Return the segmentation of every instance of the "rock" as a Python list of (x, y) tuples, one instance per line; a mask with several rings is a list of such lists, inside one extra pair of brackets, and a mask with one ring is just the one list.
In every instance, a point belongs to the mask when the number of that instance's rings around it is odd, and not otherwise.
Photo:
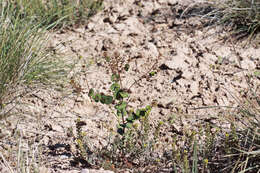
[(150, 55), (154, 57), (158, 57), (159, 55), (159, 53), (156, 46), (152, 43), (148, 43), (147, 46), (147, 47), (149, 50)]
[(64, 128), (61, 126), (57, 124), (52, 124), (52, 129), (55, 131), (63, 133), (64, 132)]
[(185, 60), (186, 59), (177, 57), (172, 60), (169, 60), (164, 63), (164, 65), (170, 69), (178, 70), (182, 69), (186, 69), (188, 66), (188, 65), (185, 61)]

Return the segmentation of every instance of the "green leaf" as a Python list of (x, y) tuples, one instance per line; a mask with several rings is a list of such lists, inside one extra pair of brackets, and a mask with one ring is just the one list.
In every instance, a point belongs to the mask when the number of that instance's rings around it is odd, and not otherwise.
[(142, 117), (142, 112), (139, 108), (136, 112), (137, 113), (133, 113), (135, 121), (136, 119), (140, 119), (141, 115)]
[(149, 105), (147, 106), (146, 107), (145, 109), (148, 111), (151, 111), (152, 107)]
[(156, 71), (153, 71), (149, 73), (150, 78), (151, 77), (155, 75), (156, 73)]
[(120, 94), (119, 96), (119, 91), (113, 93), (113, 97), (118, 100), (120, 100), (120, 96), (119, 98)]
[(120, 89), (120, 85), (117, 83), (113, 83), (110, 88), (113, 92), (118, 92)]
[(113, 97), (111, 96), (107, 96), (106, 99), (105, 104), (112, 104), (113, 102)]
[(122, 117), (122, 111), (121, 110), (117, 110), (117, 115), (118, 117)]
[(121, 110), (121, 111), (125, 109), (127, 105), (127, 103), (123, 101), (124, 102), (120, 102), (122, 103), (116, 105), (115, 108), (115, 109), (120, 110)]
[(130, 67), (130, 65), (129, 64), (125, 64), (124, 69), (126, 71), (128, 71)]
[(135, 113), (133, 113), (133, 119), (135, 120), (140, 118), (140, 115), (138, 115)]
[(131, 117), (130, 115), (127, 119), (128, 122), (133, 122), (135, 119), (133, 115)]
[(153, 108), (149, 105), (147, 106), (146, 106), (145, 110), (146, 108), (146, 115), (150, 114), (150, 113), (152, 109)]
[(127, 129), (128, 128), (132, 128), (132, 122), (131, 124), (130, 122), (126, 124)]
[(129, 96), (127, 92), (123, 91), (119, 92), (119, 93), (122, 98), (127, 98)]
[(127, 115), (127, 112), (125, 108), (123, 108), (122, 112), (124, 117), (125, 116)]
[(138, 118), (140, 115), (140, 110), (138, 108), (135, 114)]
[(115, 99), (119, 100), (123, 99), (123, 98), (120, 93), (124, 91), (120, 89), (120, 90), (114, 93), (114, 95)]
[(255, 76), (259, 77), (260, 75), (260, 71), (255, 71), (254, 74)]
[(106, 104), (111, 104), (113, 101), (113, 97), (111, 96), (102, 95), (101, 97), (101, 101), (100, 99), (101, 103)]
[(94, 95), (94, 89), (92, 87), (89, 91), (89, 92), (88, 96), (91, 97), (95, 96)]

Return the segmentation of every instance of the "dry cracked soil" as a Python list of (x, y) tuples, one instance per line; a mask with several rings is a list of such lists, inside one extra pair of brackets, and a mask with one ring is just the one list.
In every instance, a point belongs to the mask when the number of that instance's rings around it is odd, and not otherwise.
[[(223, 27), (208, 24), (211, 19), (204, 17), (210, 9), (210, 3), (200, 2), (192, 0), (147, 0), (143, 1), (133, 0), (105, 0), (104, 9), (89, 20), (87, 24), (74, 29), (50, 33), (50, 41), (49, 46), (55, 49), (58, 54), (68, 61), (77, 61), (76, 67), (70, 74), (70, 84), (66, 86), (66, 92), (57, 91), (50, 88), (44, 88), (30, 87), (30, 93), (18, 99), (20, 103), (13, 110), (16, 114), (9, 117), (2, 121), (0, 148), (5, 157), (11, 160), (18, 151), (9, 152), (11, 149), (22, 141), (21, 150), (28, 150), (29, 145), (32, 151), (36, 151), (41, 166), (41, 172), (51, 173), (55, 172), (68, 173), (84, 171), (80, 165), (72, 165), (75, 148), (73, 138), (69, 133), (75, 133), (76, 129), (75, 120), (80, 119), (85, 124), (81, 129), (87, 133), (91, 150), (95, 150), (106, 144), (112, 129), (116, 129), (117, 118), (111, 111), (108, 106), (92, 101), (88, 95), (90, 87), (101, 92), (108, 93), (111, 83), (110, 78), (112, 73), (104, 58), (109, 57), (119, 57), (129, 63), (130, 70), (121, 74), (123, 87), (130, 89), (129, 107), (138, 108), (153, 104), (150, 116), (151, 124), (155, 124), (161, 121), (167, 121), (173, 117), (177, 120), (171, 126), (164, 129), (162, 140), (186, 128), (194, 128), (196, 124), (210, 121), (227, 128), (230, 124), (224, 120), (225, 107), (235, 107), (239, 106), (241, 99), (246, 96), (251, 89), (259, 96), (260, 77), (256, 73), (260, 68), (260, 54), (259, 43), (254, 42), (249, 45), (244, 46), (244, 41), (235, 41), (224, 31)], [(149, 72), (155, 72), (155, 76), (149, 76)]]

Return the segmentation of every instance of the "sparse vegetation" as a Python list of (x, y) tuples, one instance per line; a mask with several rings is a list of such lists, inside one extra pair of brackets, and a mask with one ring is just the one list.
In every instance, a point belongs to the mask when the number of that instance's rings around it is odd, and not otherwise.
[(232, 33), (237, 39), (242, 38), (249, 37), (247, 38), (252, 39), (260, 30), (260, 5), (259, 1), (251, 0), (227, 0), (223, 2), (216, 1), (217, 7), (219, 10), (215, 13), (218, 19), (219, 17), (219, 22), (229, 27)]
[[(174, 120), (151, 122), (149, 117), (153, 104), (141, 108), (129, 109), (130, 88), (125, 88), (122, 84), (121, 74), (131, 69), (130, 62), (117, 55), (111, 58), (105, 57), (112, 73), (111, 79), (112, 83), (106, 94), (90, 89), (89, 96), (93, 101), (107, 105), (117, 118), (118, 124), (115, 132), (111, 126), (111, 133), (108, 139), (108, 143), (100, 149), (93, 150), (90, 146), (87, 133), (81, 127), (87, 124), (79, 119), (75, 123), (77, 133), (73, 136), (76, 146), (75, 161), (80, 162), (86, 167), (94, 166), (115, 171), (123, 169), (133, 169), (141, 172), (150, 171), (161, 172), (160, 168), (165, 168), (170, 172), (194, 173), (215, 172), (247, 172), (251, 173), (260, 172), (260, 102), (259, 97), (251, 90), (243, 95), (248, 95), (233, 112), (229, 110), (223, 113), (230, 125), (229, 130), (208, 122), (199, 122), (194, 129), (184, 129), (180, 132), (173, 131), (172, 136), (162, 141), (161, 131), (172, 127)], [(29, 85), (39, 82), (46, 84), (66, 76), (66, 64), (46, 49), (47, 35), (48, 31), (73, 27), (82, 24), (92, 15), (102, 8), (102, 1), (85, 0), (79, 1), (65, 0), (61, 1), (55, 0), (46, 1), (40, 0), (17, 0), (12, 2), (0, 1), (0, 89), (0, 110), (6, 115), (5, 107), (14, 101), (16, 97), (12, 92), (21, 84)], [(253, 0), (228, 0), (221, 4), (217, 4), (218, 11), (214, 13), (221, 23), (231, 27), (237, 38), (246, 37), (250, 39), (260, 31), (260, 3)], [(18, 135), (19, 141), (17, 146), (18, 150), (9, 149), (11, 154), (17, 152), (17, 161), (11, 166), (7, 160), (8, 154), (3, 154), (0, 150), (0, 163), (10, 172), (39, 172), (38, 167), (40, 166), (36, 160), (40, 158), (33, 155), (37, 147), (29, 145), (26, 151), (21, 151), (22, 137)], [(157, 72), (153, 64), (151, 71), (141, 77), (156, 77)], [(142, 80), (137, 80), (132, 86)], [(256, 70), (254, 75), (259, 76)], [(248, 82), (250, 89), (250, 80)]]
[[(1, 62), (0, 67), (0, 103), (1, 109), (14, 100), (15, 96), (11, 96), (12, 90), (20, 84), (27, 82), (30, 83), (33, 81), (40, 81), (45, 82), (50, 80), (50, 78), (58, 79), (62, 76), (66, 77), (66, 61), (65, 63), (58, 57), (46, 48), (48, 40), (47, 29), (66, 27), (85, 22), (88, 17), (96, 13), (102, 6), (101, 1), (92, 1), (88, 0), (79, 2), (73, 1), (61, 1), (53, 0), (49, 1), (35, 0), (31, 1), (23, 0), (21, 1), (1, 1), (0, 6), (1, 17), (0, 22), (1, 43), (0, 47), (1, 51), (0, 58)], [(1, 113), (5, 114), (6, 112)]]
[[(64, 27), (72, 27), (83, 23), (87, 21), (88, 17), (95, 14), (102, 6), (102, 2), (89, 0), (77, 1), (67, 0), (63, 1), (53, 0), (49, 1), (35, 0), (16, 0), (12, 1), (4, 0), (0, 2), (0, 113), (0, 120), (9, 115), (10, 111), (13, 107), (13, 105), (9, 108), (9, 104), (15, 104), (16, 98), (20, 96), (17, 88), (22, 85), (27, 85), (31, 87), (37, 83), (48, 85), (48, 87), (56, 87), (60, 80), (66, 78), (70, 64), (62, 60), (58, 55), (47, 49), (48, 35), (48, 30), (55, 29), (60, 29)], [(7, 170), (0, 170), (0, 171), (15, 172), (39, 172), (37, 163), (34, 150), (29, 149), (25, 152), (20, 150), (21, 143), (19, 143), (16, 150), (13, 148), (8, 151), (10, 155), (6, 155), (0, 151), (0, 162)], [(5, 158), (9, 159), (15, 155), (13, 152), (17, 152), (17, 162), (10, 165)]]
[[(119, 83), (122, 83), (121, 74), (123, 70), (127, 71), (130, 66), (116, 57), (109, 61), (111, 70), (113, 73), (111, 79), (113, 82), (110, 88), (114, 96), (106, 95), (102, 93), (96, 93), (90, 88), (89, 95), (94, 101), (109, 105), (111, 104), (115, 105), (116, 115), (119, 119), (117, 132), (109, 143), (100, 150), (96, 151), (89, 150), (88, 144), (86, 138), (81, 130), (77, 131), (76, 139), (79, 150), (79, 154), (82, 160), (89, 161), (87, 153), (95, 153), (95, 158), (102, 158), (96, 164), (111, 170), (123, 169), (124, 168), (137, 169), (143, 167), (148, 170), (153, 166), (157, 167), (156, 171), (160, 171), (159, 166), (168, 167), (169, 171), (186, 173), (209, 172), (213, 172), (220, 169), (220, 172), (243, 172), (248, 171), (255, 172), (259, 167), (259, 121), (259, 102), (254, 108), (244, 107), (232, 114), (244, 114), (241, 116), (237, 116), (238, 120), (245, 125), (243, 128), (230, 120), (230, 129), (222, 129), (222, 127), (206, 122), (197, 124), (197, 130), (183, 130), (180, 134), (174, 133), (172, 139), (162, 143), (162, 149), (156, 150), (161, 139), (160, 133), (164, 128), (164, 124), (170, 124), (175, 123), (170, 121), (164, 122), (158, 122), (158, 125), (151, 127), (151, 123), (149, 117), (150, 108), (140, 109), (135, 112), (127, 109), (128, 102), (122, 100), (130, 96), (126, 89), (122, 90)], [(120, 110), (118, 106), (124, 107)], [(151, 72), (147, 75), (151, 77)], [(126, 113), (121, 114), (122, 110)], [(140, 123), (135, 123), (136, 120)], [(88, 150), (84, 150), (86, 147)]]

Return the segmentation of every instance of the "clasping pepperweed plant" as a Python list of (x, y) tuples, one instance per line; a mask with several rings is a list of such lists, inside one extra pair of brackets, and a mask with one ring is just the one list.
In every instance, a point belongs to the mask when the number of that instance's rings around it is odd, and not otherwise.
[[(121, 135), (125, 134), (125, 133), (127, 129), (132, 127), (134, 122), (137, 120), (139, 120), (143, 117), (144, 117), (148, 116), (151, 110), (151, 106), (149, 106), (149, 105), (144, 108), (138, 109), (136, 111), (130, 110), (129, 112), (127, 99), (129, 96), (129, 90), (127, 89), (123, 89), (122, 87), (121, 76), (120, 74), (123, 70), (127, 72), (129, 70), (130, 66), (127, 62), (123, 67), (120, 63), (119, 56), (115, 56), (115, 61), (111, 62), (112, 75), (111, 77), (112, 85), (110, 86), (110, 90), (111, 90), (113, 94), (112, 95), (108, 95), (94, 91), (92, 87), (89, 91), (89, 97), (91, 97), (94, 101), (109, 105), (113, 104), (116, 111), (116, 115), (122, 121), (118, 123), (117, 132)], [(107, 57), (107, 61), (109, 62), (110, 61)]]

